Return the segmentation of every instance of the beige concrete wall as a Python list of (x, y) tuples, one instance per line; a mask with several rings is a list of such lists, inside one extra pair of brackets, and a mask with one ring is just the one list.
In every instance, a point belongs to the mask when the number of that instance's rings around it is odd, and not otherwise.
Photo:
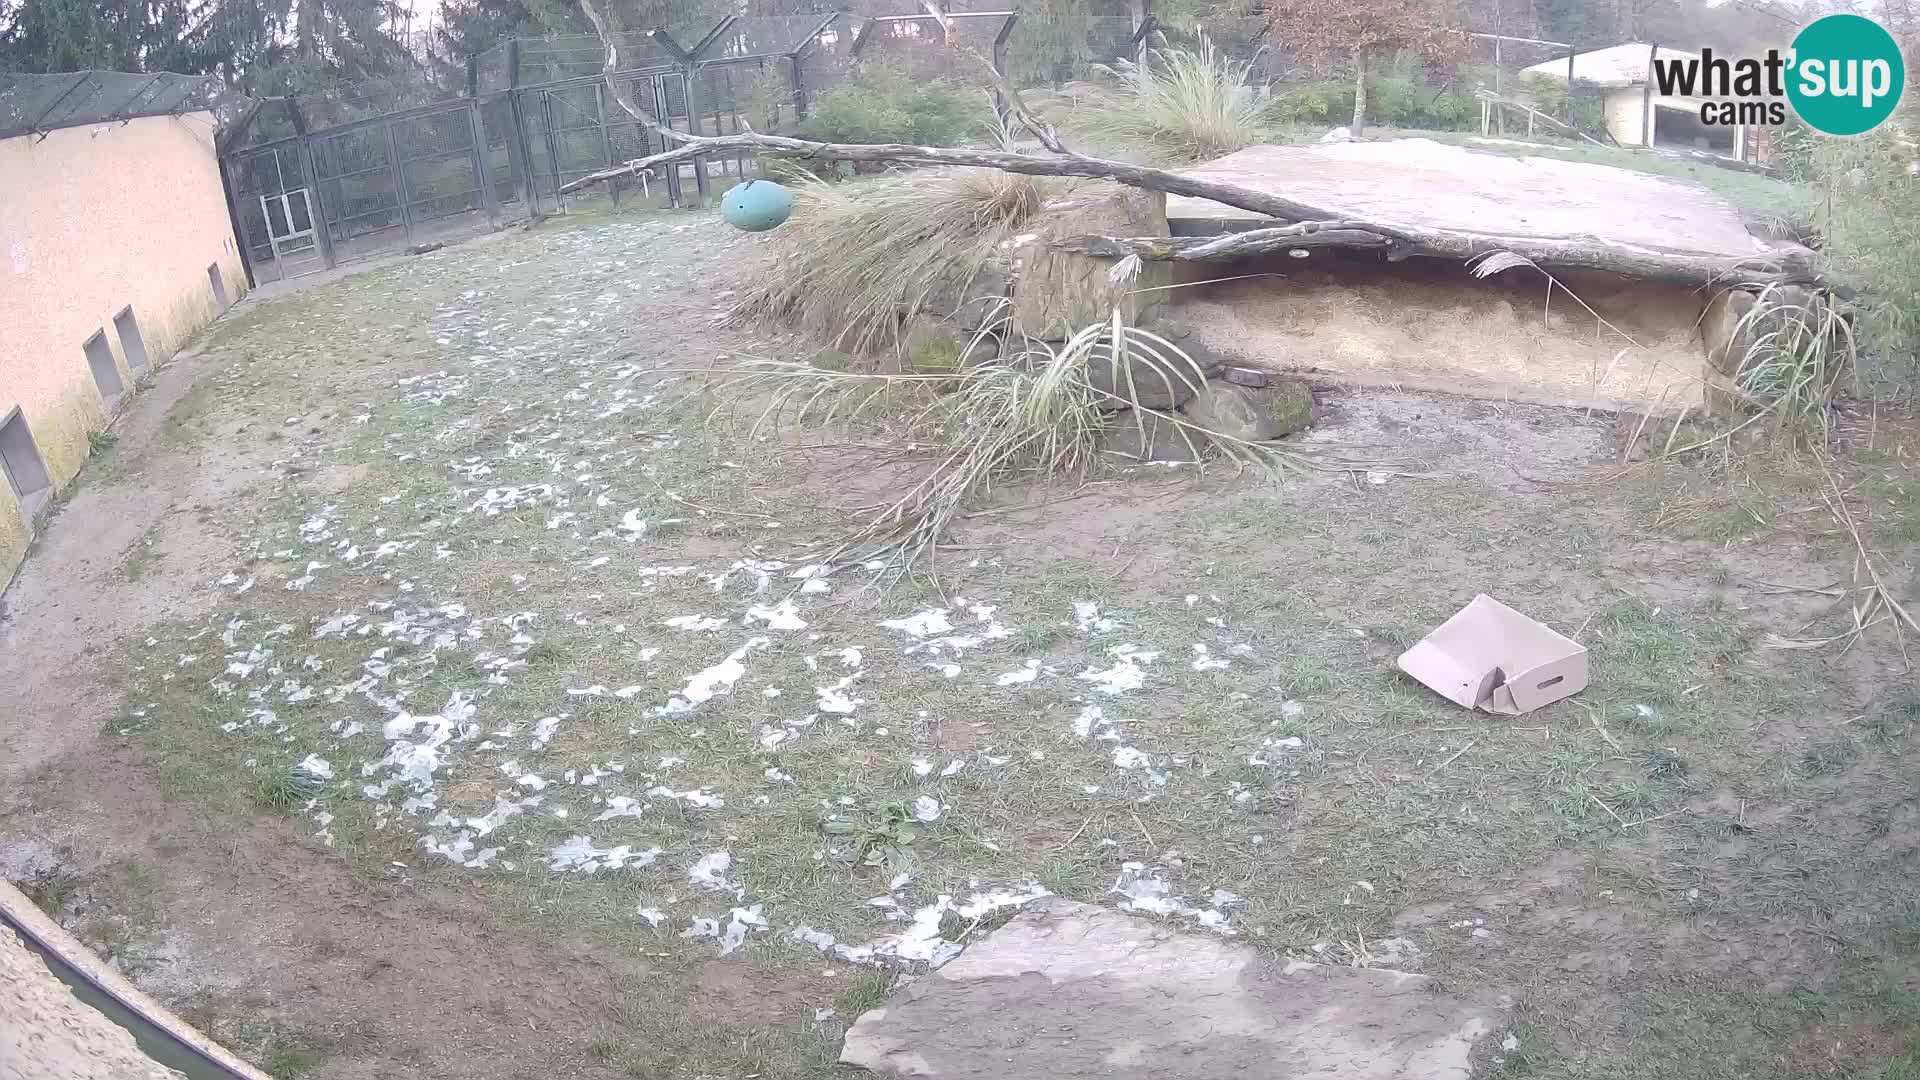
[(1643, 87), (1636, 86), (1606, 91), (1603, 100), (1606, 130), (1622, 146), (1645, 146), (1645, 103)]
[[(245, 275), (229, 223), (213, 145), (213, 119), (207, 112), (60, 129), (40, 139), (30, 135), (0, 140), (0, 421), (20, 407), (57, 491), (70, 483), (88, 454), (89, 433), (103, 429), (109, 419), (83, 355), (84, 342), (104, 329), (129, 392), (136, 385), (111, 320), (131, 304), (153, 362), (160, 363), (217, 314), (206, 267), (218, 263), (231, 301), (245, 292)], [(24, 553), (31, 529), (12, 493), (0, 482), (0, 584), (6, 581)]]

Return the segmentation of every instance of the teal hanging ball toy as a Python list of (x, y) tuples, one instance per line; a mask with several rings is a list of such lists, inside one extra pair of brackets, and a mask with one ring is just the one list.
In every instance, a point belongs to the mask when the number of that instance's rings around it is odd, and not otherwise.
[(768, 180), (755, 178), (747, 180), (733, 187), (724, 195), (721, 206), (723, 218), (735, 227), (748, 232), (759, 232), (773, 229), (788, 219), (792, 206), (792, 194), (782, 185)]

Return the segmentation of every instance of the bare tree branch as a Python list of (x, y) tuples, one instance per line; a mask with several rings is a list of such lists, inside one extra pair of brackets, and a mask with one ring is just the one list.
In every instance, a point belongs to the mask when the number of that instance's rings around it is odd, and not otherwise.
[(621, 108), (648, 130), (662, 137), (664, 142), (687, 142), (697, 138), (674, 130), (662, 123), (634, 101), (629, 90), (618, 83), (615, 76), (619, 69), (619, 60), (617, 40), (601, 12), (596, 8), (594, 0), (580, 0), (580, 6), (607, 50), (603, 66), (603, 77), (610, 93)]
[[(608, 87), (623, 110), (675, 147), (570, 181), (559, 188), (563, 194), (618, 178), (718, 152), (741, 151), (775, 154), (826, 163), (844, 161), (986, 168), (1027, 175), (1107, 179), (1138, 188), (1205, 199), (1277, 219), (1283, 226), (1209, 238), (1079, 236), (1058, 241), (1056, 246), (1100, 256), (1179, 261), (1228, 260), (1280, 250), (1337, 247), (1382, 251), (1395, 260), (1417, 255), (1463, 260), (1494, 251), (1511, 251), (1544, 267), (1600, 270), (1695, 285), (1823, 284), (1824, 280), (1806, 249), (1786, 248), (1768, 256), (1739, 259), (1622, 245), (1594, 237), (1507, 237), (1357, 220), (1326, 208), (1208, 178), (1079, 154), (1069, 150), (1053, 126), (1030, 111), (1018, 91), (978, 53), (1016, 120), (1050, 152), (1049, 157), (1003, 151), (894, 144), (838, 144), (746, 131), (736, 135), (703, 136), (675, 131), (639, 107), (613, 77), (619, 68), (617, 43), (593, 0), (581, 0), (582, 8), (608, 49), (603, 69)], [(947, 26), (936, 0), (922, 0), (930, 14)]]

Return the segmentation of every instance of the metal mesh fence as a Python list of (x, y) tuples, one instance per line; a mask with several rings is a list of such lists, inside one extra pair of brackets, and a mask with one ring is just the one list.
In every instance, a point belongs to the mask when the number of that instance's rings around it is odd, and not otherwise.
[[(641, 198), (677, 206), (692, 186), (707, 196), (716, 177), (752, 174), (759, 164), (751, 153), (718, 154), (636, 175), (573, 196), (560, 189), (584, 176), (669, 149), (666, 141), (624, 111), (602, 80), (605, 46), (596, 35), (518, 39), (474, 58), (475, 97), (445, 100), (371, 118), (337, 122), (356, 108), (354, 94), (335, 95), (328, 110), (270, 100), (228, 146), (235, 201), (250, 257), (285, 274), (488, 226), (508, 216), (565, 212), (581, 198)], [(1155, 48), (1208, 46), (1247, 69), (1247, 82), (1297, 120), (1339, 123), (1352, 109), (1351, 72), (1310, 69), (1270, 42), (1259, 17), (1139, 24), (1130, 17), (1009, 15), (997, 11), (953, 12), (947, 30), (928, 14), (741, 16), (659, 32), (619, 34), (620, 83), (646, 111), (676, 131), (710, 135), (793, 130), (834, 87), (947, 83), (985, 89), (992, 61), (1017, 85), (1035, 86), (1102, 77), (1105, 69)], [(1595, 129), (1601, 125), (1598, 88), (1528, 74), (1526, 67), (1564, 57), (1564, 46), (1477, 42), (1477, 54), (1459, 67), (1428, 70), (1406, 56), (1369, 68), (1369, 113), (1378, 124), (1525, 131), (1525, 110)], [(125, 101), (162, 100), (128, 84)], [(80, 77), (59, 77), (51, 91), (75, 90)], [(1482, 103), (1489, 93), (1515, 101), (1513, 109)], [(845, 111), (851, 100), (843, 93), (832, 104)], [(25, 111), (17, 95), (10, 115)]]
[[(513, 54), (518, 53), (518, 86), (529, 87), (602, 74), (607, 48), (597, 35), (560, 35), (541, 38), (523, 38), (494, 47), (476, 58), (478, 89), (482, 94), (506, 90), (513, 83)], [(670, 69), (677, 63), (677, 57), (648, 32), (629, 31), (614, 34), (623, 71)]]
[(224, 122), (248, 103), (243, 96), (230, 92), (216, 76), (190, 76), (165, 73), (143, 74), (96, 71), (84, 71), (50, 75), (0, 73), (0, 138), (95, 123), (204, 111), (214, 111), (217, 122)]
[(276, 280), (370, 256), (481, 232), (500, 224), (503, 205), (520, 207), (523, 169), (515, 163), (509, 102), (502, 97), (488, 100), (461, 99), (229, 149), (224, 160), (242, 245), (257, 280)]
[(858, 59), (867, 64), (882, 64), (900, 71), (917, 81), (937, 79), (986, 88), (992, 81), (985, 64), (994, 52), (994, 43), (1006, 21), (1004, 16), (982, 15), (970, 17), (954, 16), (946, 33), (931, 16), (907, 16), (876, 19), (860, 32)]
[(1462, 70), (1472, 84), (1468, 92), (1485, 102), (1475, 120), (1492, 136), (1532, 137), (1563, 132), (1552, 125), (1557, 121), (1604, 141), (1606, 137), (1605, 89), (1581, 77), (1568, 81), (1568, 55), (1576, 50), (1564, 44), (1475, 38), (1471, 60)]

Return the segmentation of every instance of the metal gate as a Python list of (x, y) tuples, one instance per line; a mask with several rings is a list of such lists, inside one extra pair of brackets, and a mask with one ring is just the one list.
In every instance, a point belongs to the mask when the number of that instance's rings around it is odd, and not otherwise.
[(347, 262), (473, 235), (498, 227), (502, 216), (495, 184), (504, 168), (510, 192), (516, 176), (510, 138), (496, 121), (490, 135), (486, 107), (476, 99), (459, 99), (295, 135), (229, 153), (228, 173), (243, 243), (257, 280), (282, 280)]
[(298, 139), (280, 141), (238, 153), (230, 159), (229, 172), (241, 234), (240, 238), (257, 281), (283, 280), (327, 267), (321, 250), (310, 198), (312, 182)]

